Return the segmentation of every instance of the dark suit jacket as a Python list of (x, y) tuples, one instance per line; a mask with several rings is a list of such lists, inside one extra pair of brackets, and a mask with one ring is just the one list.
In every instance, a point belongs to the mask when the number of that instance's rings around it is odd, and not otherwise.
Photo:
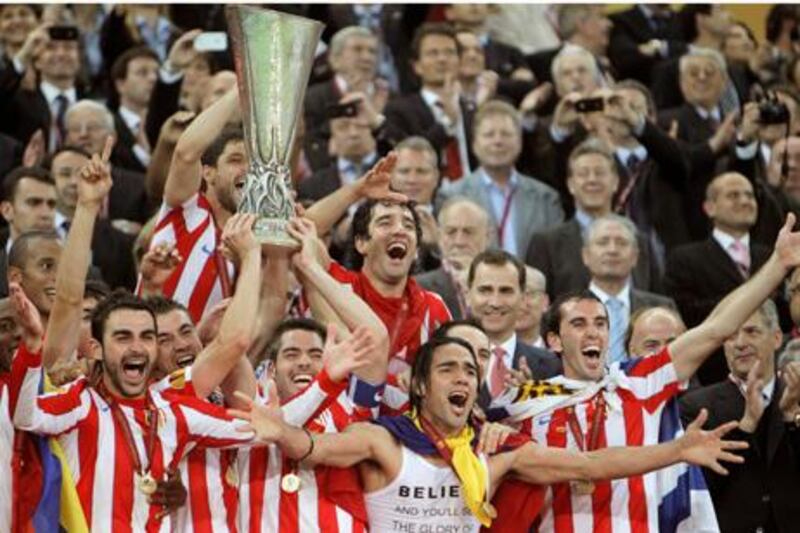
[(670, 15), (663, 31), (656, 32), (640, 9), (635, 6), (633, 8), (610, 15), (613, 25), (609, 42), (608, 56), (619, 75), (618, 79), (634, 78), (649, 86), (652, 68), (663, 59), (659, 56), (651, 57), (641, 54), (638, 49), (639, 45), (656, 38), (667, 40), (669, 57), (678, 57), (686, 51), (686, 46), (681, 33), (675, 13)]
[(98, 268), (103, 280), (112, 288), (123, 287), (129, 290), (134, 290), (136, 283), (136, 273), (133, 255), (134, 236), (123, 233), (114, 228), (107, 219), (98, 219), (94, 228), (91, 247), (92, 255), (92, 265)]
[(673, 299), (671, 298), (650, 292), (633, 288), (630, 293), (631, 305), (631, 315), (641, 310), (653, 307), (664, 307), (676, 310), (677, 312), (677, 307)]
[[(559, 294), (586, 288), (590, 281), (590, 274), (582, 260), (582, 251), (583, 243), (579, 222), (574, 218), (550, 229), (533, 235), (525, 256), (525, 262), (541, 271), (545, 275), (547, 282), (547, 290), (552, 302)], [(640, 252), (638, 262), (633, 272), (633, 283), (635, 287), (649, 291), (660, 291), (660, 275), (656, 262), (652, 260), (650, 244), (640, 234), (638, 238)]]
[(8, 135), (0, 133), (0, 184), (4, 179), (6, 174), (16, 167), (21, 165), (24, 145)]
[[(698, 326), (725, 296), (745, 281), (734, 262), (712, 236), (703, 241), (687, 244), (677, 248), (668, 255), (664, 283), (665, 292), (674, 299), (688, 328)], [(699, 370), (697, 375), (702, 384), (712, 384), (724, 379), (728, 373), (727, 364), (722, 353), (718, 352), (706, 360)], [(750, 245), (751, 265), (751, 273), (756, 272), (766, 261), (771, 253), (769, 249), (752, 241)]]
[(514, 71), (518, 68), (529, 68), (524, 55), (518, 48), (495, 40), (490, 38), (484, 48), (486, 67), (489, 70), (495, 71), (502, 78), (509, 78)]
[[(800, 430), (788, 430), (778, 406), (783, 388), (778, 380), (770, 402), (754, 434), (750, 435), (736, 429), (726, 435), (727, 439), (748, 441), (751, 447), (739, 454), (746, 460), (743, 464), (725, 463), (730, 475), (724, 477), (705, 468), (704, 473), (715, 508), (721, 532), (748, 533), (756, 531), (796, 531), (800, 522), (800, 506), (797, 501), (800, 490)], [(744, 413), (745, 401), (738, 387), (726, 378), (720, 383), (687, 392), (680, 400), (681, 414), (684, 424), (690, 423), (704, 406), (708, 410), (709, 418), (706, 424), (707, 430), (727, 422), (740, 419)]]
[(424, 289), (435, 293), (442, 297), (443, 300), (448, 308), (453, 319), (458, 320), (464, 318), (458, 301), (457, 290), (452, 281), (451, 277), (441, 267), (434, 270), (417, 275), (415, 278), (418, 284)]
[(154, 212), (154, 207), (150, 205), (144, 185), (144, 174), (118, 167), (112, 165), (112, 176), (113, 184), (109, 196), (109, 203), (108, 218), (112, 220), (119, 219), (131, 220), (143, 224), (147, 222)]
[[(136, 143), (136, 139), (133, 133), (127, 126), (118, 111), (113, 112), (117, 140), (112, 151), (110, 161), (112, 165), (136, 172), (141, 173), (145, 173), (147, 169), (144, 166), (134, 154), (133, 148)], [(146, 126), (142, 123), (142, 127)]]
[(37, 130), (44, 130), (46, 144), (48, 144), (51, 119), (49, 107), (45, 98), (38, 88), (33, 91), (19, 89), (9, 101), (0, 103), (0, 113), (2, 117), (0, 124), (3, 132), (13, 137), (25, 146)]
[(332, 159), (328, 152), (328, 142), (330, 138), (330, 129), (327, 111), (329, 106), (338, 103), (342, 96), (335, 80), (331, 79), (311, 86), (307, 89), (304, 105), (305, 135), (304, 146), (306, 158), (313, 170), (317, 171), (329, 165)]
[(154, 87), (148, 106), (148, 110), (144, 126), (147, 137), (151, 147), (155, 149), (160, 133), (161, 128), (168, 118), (179, 110), (180, 95), (180, 91), (182, 83), (182, 78), (174, 83), (165, 83), (159, 78)]
[(311, 200), (316, 201), (334, 192), (341, 186), (341, 182), (336, 164), (325, 167), (321, 170), (316, 172), (308, 178), (300, 182), (297, 187), (297, 195), (299, 200)]
[[(444, 127), (439, 124), (419, 92), (390, 101), (387, 105), (384, 112), (386, 118), (384, 132), (386, 138), (393, 147), (408, 136), (417, 135), (424, 137), (430, 141), (439, 154), (440, 164), (444, 159), (445, 149), (450, 139)], [(472, 128), (475, 109), (474, 105), (462, 100), (461, 107), (469, 155), (470, 165), (473, 169), (477, 167), (477, 161), (472, 151)]]

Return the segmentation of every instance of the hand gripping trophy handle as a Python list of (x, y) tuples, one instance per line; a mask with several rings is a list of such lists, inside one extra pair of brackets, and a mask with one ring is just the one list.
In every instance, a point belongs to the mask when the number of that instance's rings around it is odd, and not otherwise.
[(230, 4), (226, 9), (228, 27), (231, 38), (241, 103), (245, 142), (250, 162), (238, 211), (258, 215), (253, 231), (260, 242), (279, 246), (296, 247), (297, 243), (286, 233), (286, 225), (294, 213), (294, 205), (289, 164), (296, 126), (318, 42), (324, 25), (319, 22), (270, 10)]

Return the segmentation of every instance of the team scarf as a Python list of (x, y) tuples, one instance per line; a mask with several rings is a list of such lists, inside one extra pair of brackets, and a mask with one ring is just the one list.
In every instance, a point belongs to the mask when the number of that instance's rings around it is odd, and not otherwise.
[[(444, 438), (444, 443), (452, 454), (451, 466), (460, 482), (462, 498), (469, 509), (483, 526), (490, 527), (492, 520), (484, 509), (488, 488), (489, 473), (486, 465), (474, 452), (478, 439), (473, 427), (467, 424), (456, 437)], [(424, 430), (418, 414), (414, 409), (404, 416), (394, 417), (379, 417), (375, 422), (385, 428), (405, 446), (419, 455), (434, 456), (441, 455), (432, 438)]]

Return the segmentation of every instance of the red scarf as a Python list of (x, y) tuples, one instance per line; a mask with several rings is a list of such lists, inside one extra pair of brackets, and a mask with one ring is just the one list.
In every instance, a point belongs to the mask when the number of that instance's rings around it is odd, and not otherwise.
[(425, 319), (428, 303), (426, 295), (413, 278), (408, 278), (403, 296), (396, 298), (385, 297), (376, 290), (363, 272), (359, 271), (352, 284), (355, 293), (361, 297), (379, 317), (386, 327), (390, 336), (390, 357), (394, 357), (406, 347), (409, 348), (404, 358), (412, 365), (420, 342), (420, 330)]

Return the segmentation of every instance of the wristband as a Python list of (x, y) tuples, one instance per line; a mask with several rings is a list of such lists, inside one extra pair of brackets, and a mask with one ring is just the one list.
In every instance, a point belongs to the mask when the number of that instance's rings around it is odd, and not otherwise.
[(314, 450), (315, 445), (315, 441), (313, 436), (311, 432), (304, 427), (302, 429), (306, 434), (309, 438), (310, 443), (308, 451), (298, 460), (298, 463), (302, 462), (306, 459), (311, 456)]
[(373, 385), (355, 376), (351, 378), (348, 395), (356, 406), (370, 409), (379, 406), (382, 401), (386, 383), (384, 382), (377, 385)]

